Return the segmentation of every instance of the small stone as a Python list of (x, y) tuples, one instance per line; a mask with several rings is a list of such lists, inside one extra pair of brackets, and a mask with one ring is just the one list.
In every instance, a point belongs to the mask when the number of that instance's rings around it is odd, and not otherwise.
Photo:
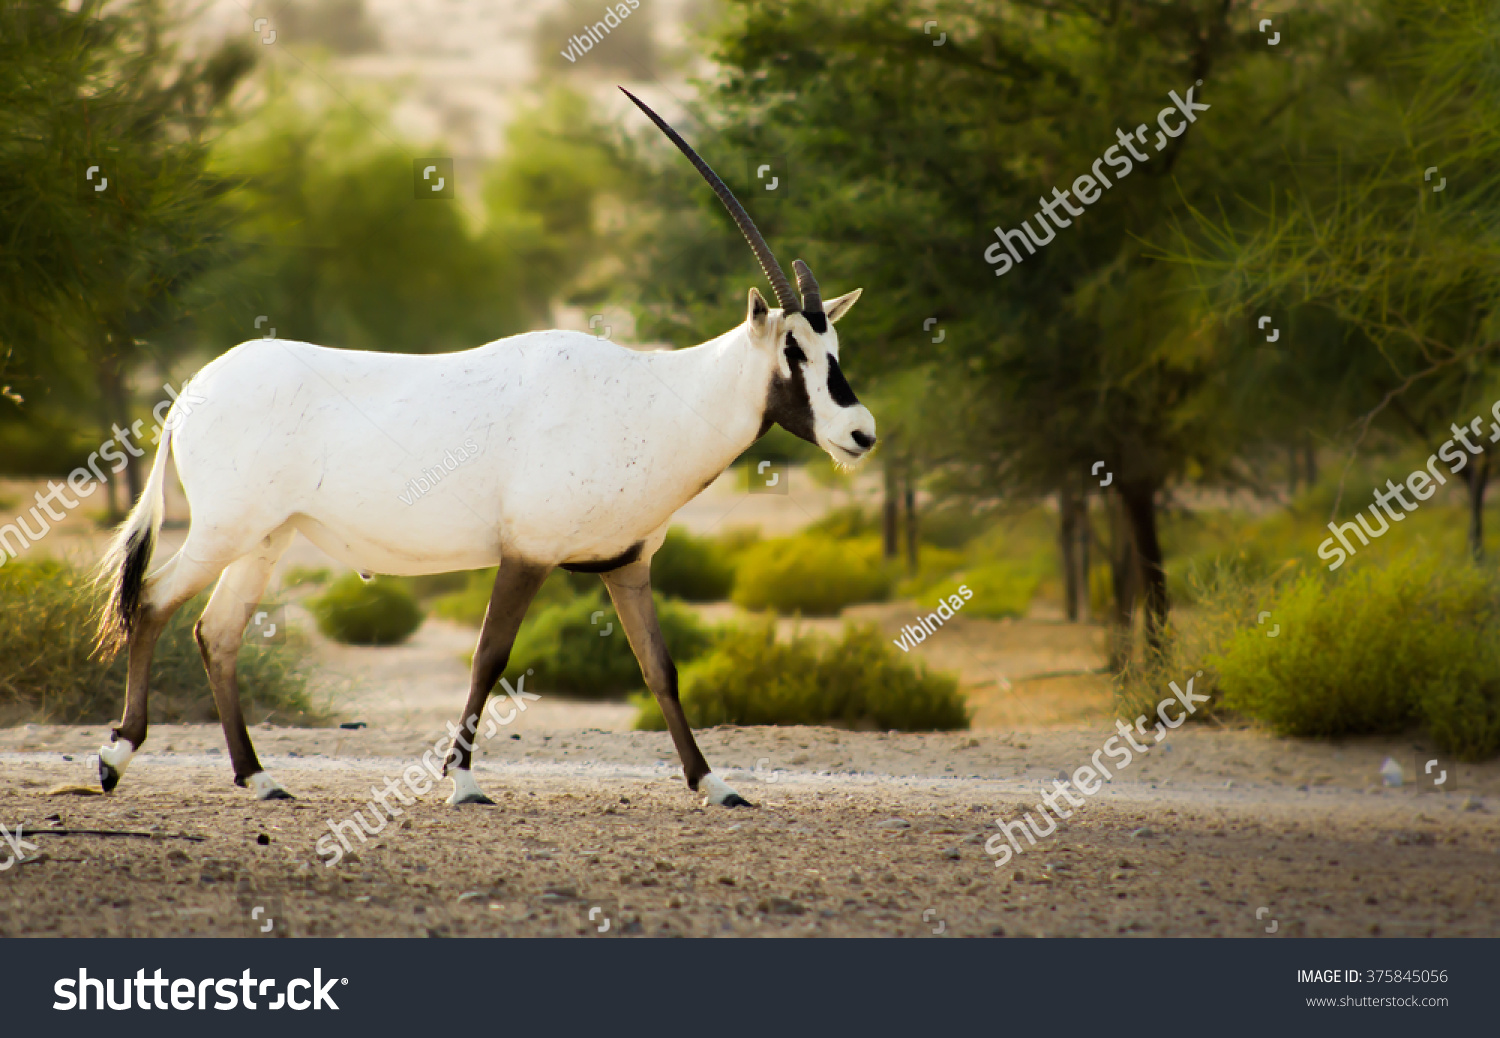
[(1154, 837), (1155, 833), (1150, 827), (1143, 827), (1133, 831), (1131, 834), (1132, 838), (1141, 839)]
[(911, 828), (911, 824), (908, 820), (898, 817), (893, 817), (877, 823), (875, 827), (879, 829), (892, 830), (902, 830)]
[(1471, 796), (1465, 798), (1461, 805), (1461, 810), (1472, 812), (1479, 812), (1486, 811), (1481, 801)]
[(1388, 756), (1384, 761), (1379, 772), (1384, 786), (1391, 788), (1401, 788), (1404, 777), (1400, 764)]
[(773, 915), (803, 915), (807, 911), (804, 906), (788, 899), (776, 897), (763, 900), (758, 905), (761, 912)]
[(942, 853), (943, 858), (947, 860), (961, 860), (961, 854), (957, 846), (946, 848)]
[(269, 836), (265, 833), (261, 833), (257, 835), (256, 842), (258, 846), (267, 846), (271, 843)]

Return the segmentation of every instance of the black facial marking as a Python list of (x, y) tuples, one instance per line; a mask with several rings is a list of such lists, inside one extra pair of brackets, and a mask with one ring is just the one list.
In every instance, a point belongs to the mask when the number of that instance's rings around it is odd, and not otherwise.
[(808, 361), (804, 352), (796, 342), (791, 332), (786, 334), (786, 344), (785, 355), (790, 364), (800, 363), (804, 364)]
[(814, 332), (820, 334), (826, 332), (828, 326), (826, 316), (822, 311), (810, 313), (803, 312), (803, 315)]
[(829, 366), (827, 384), (831, 397), (836, 404), (842, 407), (849, 407), (857, 405), (859, 401), (844, 376), (836, 358), (830, 354), (828, 358)]
[(814, 417), (804, 375), (806, 356), (788, 332), (785, 351), (790, 364), (790, 378), (784, 378), (777, 370), (768, 388), (762, 424), (758, 436), (762, 435), (774, 424), (778, 424), (794, 435), (810, 443), (817, 443), (814, 431)]
[(567, 563), (560, 564), (560, 568), (572, 573), (606, 573), (630, 564), (638, 559), (643, 549), (644, 541), (638, 541), (616, 557), (604, 560)]

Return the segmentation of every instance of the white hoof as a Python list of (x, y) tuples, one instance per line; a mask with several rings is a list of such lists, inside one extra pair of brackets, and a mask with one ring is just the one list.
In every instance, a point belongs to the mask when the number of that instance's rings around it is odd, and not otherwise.
[(453, 791), (446, 803), (452, 805), (476, 803), (481, 804), (493, 804), (494, 802), (483, 793), (468, 769), (450, 768), (448, 774), (453, 784)]
[(706, 794), (705, 804), (710, 803), (728, 807), (744, 806), (749, 807), (754, 806), (720, 778), (711, 773), (700, 780), (700, 790)]
[(135, 752), (131, 743), (125, 739), (118, 739), (102, 747), (99, 752), (99, 770), (101, 785), (105, 792), (110, 792), (118, 783)]
[(266, 772), (262, 771), (248, 778), (247, 785), (255, 795), (258, 800), (295, 799)]

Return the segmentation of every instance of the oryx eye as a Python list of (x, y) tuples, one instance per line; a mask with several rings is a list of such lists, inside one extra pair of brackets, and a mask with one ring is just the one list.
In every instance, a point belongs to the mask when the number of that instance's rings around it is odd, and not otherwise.
[(806, 364), (807, 358), (804, 352), (796, 342), (792, 334), (789, 332), (786, 337), (786, 343), (785, 356), (789, 362), (800, 362)]

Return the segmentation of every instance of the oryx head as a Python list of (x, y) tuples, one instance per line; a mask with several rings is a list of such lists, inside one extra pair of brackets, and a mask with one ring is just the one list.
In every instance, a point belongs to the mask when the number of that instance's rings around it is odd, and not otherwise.
[(753, 343), (777, 355), (767, 392), (762, 433), (773, 423), (825, 450), (840, 466), (860, 460), (875, 445), (876, 431), (873, 416), (858, 400), (838, 366), (839, 342), (833, 325), (852, 308), (863, 290), (857, 289), (824, 304), (814, 274), (800, 258), (793, 263), (800, 300), (766, 242), (740, 204), (719, 177), (675, 131), (640, 100), (622, 87), (626, 94), (690, 160), (729, 211), (754, 252), (776, 295), (780, 309), (772, 311), (757, 289), (750, 288), (746, 327)]

